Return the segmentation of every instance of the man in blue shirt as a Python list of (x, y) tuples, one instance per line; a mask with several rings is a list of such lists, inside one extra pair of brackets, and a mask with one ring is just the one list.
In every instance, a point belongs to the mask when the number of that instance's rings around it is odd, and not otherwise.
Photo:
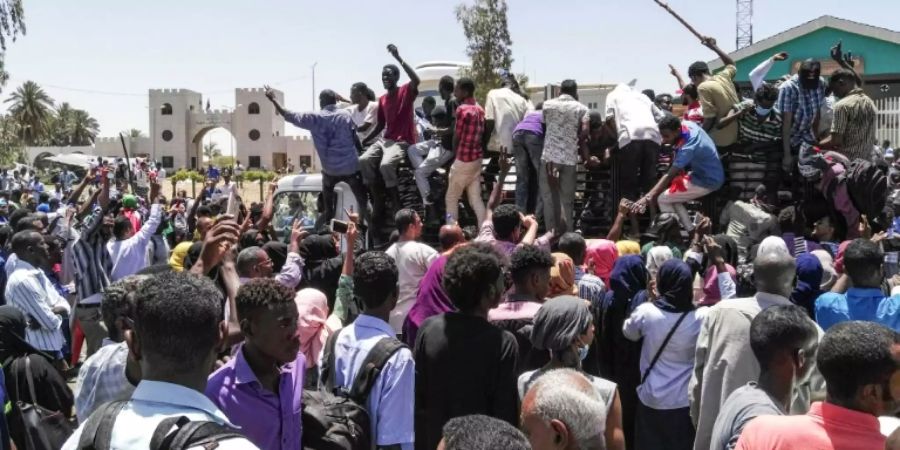
[(699, 126), (692, 122), (683, 122), (677, 117), (667, 116), (658, 125), (663, 144), (671, 145), (675, 152), (675, 157), (670, 169), (645, 196), (634, 203), (632, 212), (641, 213), (652, 200), (656, 197), (660, 212), (676, 213), (683, 228), (689, 232), (694, 228), (684, 203), (698, 199), (719, 189), (724, 182), (724, 171), (715, 145), (707, 133)]
[[(364, 254), (357, 259), (353, 275), (353, 296), (362, 303), (364, 310), (353, 323), (340, 330), (334, 345), (334, 366), (329, 374), (320, 374), (320, 382), (331, 376), (335, 387), (349, 391), (360, 371), (369, 353), (381, 340), (394, 338), (395, 332), (388, 322), (389, 315), (396, 305), (398, 297), (398, 269), (392, 258), (383, 252), (372, 251)], [(414, 441), (414, 412), (415, 362), (409, 349), (403, 346), (389, 358), (380, 372), (370, 391), (366, 406), (371, 422), (372, 435), (376, 449), (388, 449), (413, 450)], [(323, 361), (319, 360), (319, 368), (323, 368)]]
[(337, 94), (328, 88), (319, 94), (320, 111), (316, 112), (297, 113), (286, 110), (280, 103), (274, 90), (266, 85), (266, 96), (273, 104), (277, 113), (290, 123), (311, 133), (313, 142), (322, 164), (322, 190), (324, 211), (319, 223), (328, 224), (335, 214), (335, 204), (334, 187), (341, 181), (350, 186), (360, 208), (360, 214), (363, 220), (367, 220), (367, 192), (359, 168), (359, 154), (362, 150), (356, 131), (356, 126), (349, 111), (337, 107)]
[[(900, 296), (885, 296), (881, 288), (884, 277), (883, 265), (884, 254), (877, 244), (867, 239), (856, 239), (849, 244), (844, 254), (844, 273), (836, 284), (832, 292), (823, 294), (816, 300), (815, 309), (816, 320), (821, 327), (826, 330), (839, 322), (857, 320), (876, 322), (895, 330), (900, 330)], [(848, 285), (852, 281), (852, 287), (841, 293)]]

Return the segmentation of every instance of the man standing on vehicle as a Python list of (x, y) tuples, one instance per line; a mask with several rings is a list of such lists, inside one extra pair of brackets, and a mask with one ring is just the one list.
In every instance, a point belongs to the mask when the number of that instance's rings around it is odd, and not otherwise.
[(297, 113), (286, 110), (279, 102), (276, 91), (265, 85), (266, 96), (273, 104), (277, 113), (296, 126), (310, 131), (317, 152), (322, 164), (322, 191), (324, 207), (322, 223), (328, 223), (335, 216), (335, 204), (334, 189), (337, 183), (344, 182), (349, 185), (360, 206), (362, 219), (367, 220), (366, 191), (360, 172), (358, 153), (361, 149), (360, 143), (355, 131), (355, 126), (349, 111), (337, 107), (337, 94), (328, 88), (319, 94), (320, 112)]
[[(360, 166), (365, 183), (372, 188), (374, 216), (381, 220), (385, 217), (383, 186), (389, 195), (395, 209), (400, 210), (400, 199), (398, 185), (397, 168), (405, 156), (408, 146), (416, 143), (416, 128), (413, 111), (414, 102), (418, 94), (419, 77), (412, 68), (401, 58), (395, 45), (389, 44), (387, 49), (403, 68), (410, 80), (406, 85), (398, 86), (400, 74), (399, 68), (392, 64), (384, 66), (382, 73), (383, 86), (387, 91), (379, 100), (377, 115), (377, 124), (362, 143), (364, 148), (371, 144), (360, 158)], [(383, 140), (372, 143), (384, 130)], [(378, 183), (379, 170), (384, 185)]]

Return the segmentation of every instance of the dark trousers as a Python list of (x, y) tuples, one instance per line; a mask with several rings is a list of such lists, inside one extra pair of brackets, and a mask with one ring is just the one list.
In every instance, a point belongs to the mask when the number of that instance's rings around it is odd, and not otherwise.
[(695, 430), (690, 417), (690, 407), (668, 410), (658, 410), (647, 407), (638, 401), (635, 429), (635, 450), (692, 450), (695, 436)]
[(516, 175), (516, 205), (520, 212), (527, 214), (541, 213), (543, 209), (539, 186), (539, 170), (541, 170), (541, 160), (544, 138), (539, 135), (524, 131), (519, 131), (513, 135), (513, 155), (515, 159)]
[(338, 183), (343, 182), (349, 185), (358, 205), (359, 211), (354, 211), (360, 215), (361, 223), (368, 223), (367, 190), (361, 176), (360, 171), (351, 175), (335, 176), (322, 172), (323, 196), (324, 210), (322, 215), (317, 223), (317, 227), (329, 224), (335, 215), (336, 205), (336, 196), (334, 191), (335, 187)]
[(636, 140), (623, 147), (616, 149), (613, 156), (614, 176), (613, 184), (614, 188), (613, 204), (612, 213), (616, 214), (619, 201), (623, 197), (634, 202), (639, 199), (641, 193), (650, 192), (657, 179), (657, 168), (660, 145), (652, 141), (646, 140)]

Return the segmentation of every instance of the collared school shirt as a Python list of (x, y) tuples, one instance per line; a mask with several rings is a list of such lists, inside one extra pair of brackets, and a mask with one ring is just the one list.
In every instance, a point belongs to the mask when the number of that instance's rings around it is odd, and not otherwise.
[(263, 387), (243, 355), (242, 345), (233, 358), (209, 377), (205, 395), (237, 425), (241, 427), (241, 432), (252, 442), (264, 450), (299, 450), (301, 446), (302, 423), (301, 418), (301, 403), (304, 380), (305, 360), (303, 353), (298, 353), (296, 360), (282, 365), (279, 381), (279, 392), (276, 394)]
[(60, 351), (65, 343), (61, 328), (62, 318), (51, 310), (55, 307), (62, 306), (69, 312), (70, 308), (68, 302), (61, 296), (43, 271), (18, 258), (10, 258), (6, 265), (8, 279), (5, 291), (5, 296), (7, 303), (22, 311), (30, 320), (39, 325), (38, 329), (27, 327), (25, 337), (27, 342), (37, 349), (54, 353)]
[(807, 414), (792, 416), (760, 416), (749, 423), (742, 432), (736, 450), (785, 450), (804, 449), (827, 450), (860, 449), (885, 449), (886, 437), (881, 433), (878, 419), (873, 415), (845, 408), (826, 402), (814, 402)]
[[(225, 426), (234, 427), (223, 412), (219, 409), (202, 393), (181, 385), (166, 382), (143, 380), (137, 387), (129, 402), (123, 408), (117, 417), (112, 430), (110, 449), (149, 449), (153, 432), (161, 421), (171, 417), (185, 416), (192, 421), (211, 421)], [(245, 450), (259, 448), (243, 437), (220, 441), (217, 450)], [(63, 445), (62, 450), (76, 450), (84, 427), (84, 422)]]
[(105, 403), (130, 399), (136, 387), (126, 378), (126, 368), (129, 349), (124, 341), (103, 346), (96, 352), (85, 360), (79, 372), (74, 390), (76, 415), (82, 424), (99, 406)]
[(815, 307), (816, 321), (825, 330), (840, 322), (855, 320), (869, 321), (879, 323), (896, 331), (900, 331), (900, 295), (892, 296), (885, 296), (881, 289), (875, 288), (850, 288), (846, 294), (834, 293), (824, 293), (816, 300)]

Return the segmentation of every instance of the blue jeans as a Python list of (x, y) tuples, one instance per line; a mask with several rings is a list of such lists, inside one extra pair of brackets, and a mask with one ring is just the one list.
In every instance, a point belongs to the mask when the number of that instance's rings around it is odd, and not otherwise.
[(515, 159), (516, 175), (516, 192), (515, 199), (517, 209), (525, 215), (543, 211), (539, 185), (539, 174), (541, 169), (541, 160), (544, 138), (531, 132), (520, 131), (513, 134), (513, 155)]

